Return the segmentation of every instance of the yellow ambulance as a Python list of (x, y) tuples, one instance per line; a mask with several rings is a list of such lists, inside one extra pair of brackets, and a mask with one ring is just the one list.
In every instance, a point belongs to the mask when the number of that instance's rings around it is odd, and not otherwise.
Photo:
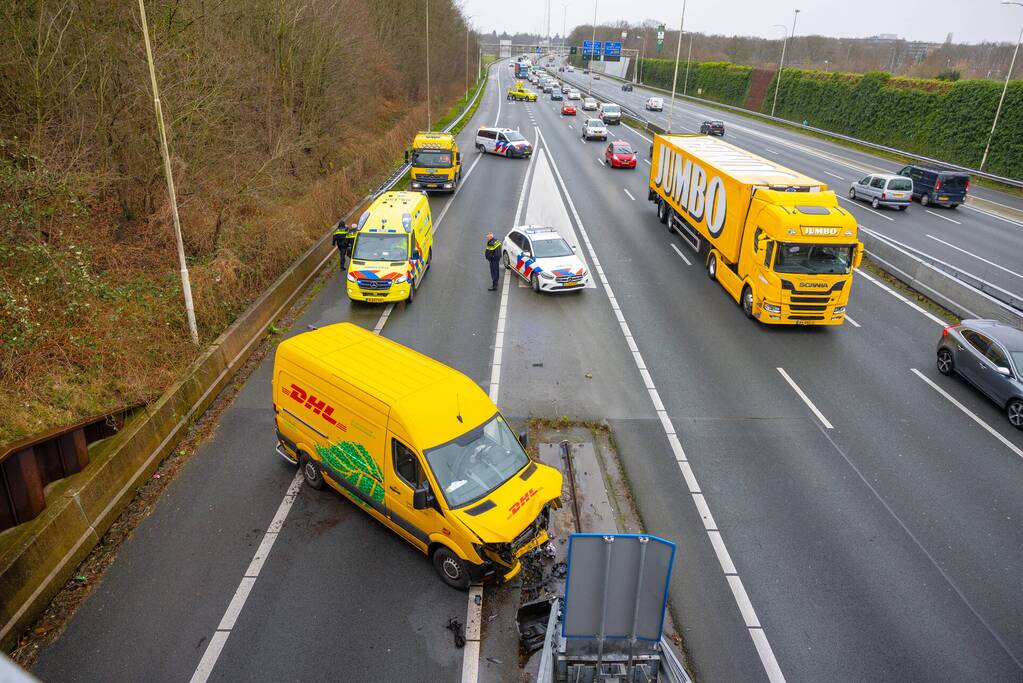
[(429, 557), (444, 582), (463, 590), (473, 581), (495, 578), (509, 580), (521, 570), (520, 557), (548, 542), (549, 510), (560, 506), (562, 474), (529, 458), (496, 406), (475, 382), (461, 373), (415, 351), (347, 322), (308, 331), (283, 341), (277, 348), (273, 372), (273, 398), (279, 455), (300, 467), (306, 483), (313, 488), (332, 487)]
[(434, 230), (429, 203), (424, 192), (383, 192), (359, 218), (353, 252), (348, 266), (346, 287), (349, 298), (354, 301), (391, 302), (406, 300), (411, 304), (432, 259)]

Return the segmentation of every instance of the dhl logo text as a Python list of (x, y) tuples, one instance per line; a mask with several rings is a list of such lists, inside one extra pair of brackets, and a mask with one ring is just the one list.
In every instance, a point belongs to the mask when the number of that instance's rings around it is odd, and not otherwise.
[(282, 392), (298, 403), (309, 409), (330, 424), (338, 427), (343, 431), (347, 431), (347, 426), (339, 422), (333, 417), (334, 407), (324, 401), (319, 399), (296, 384), (292, 383), (290, 389), (282, 387)]
[(519, 500), (514, 503), (509, 509), (509, 519), (520, 511), (521, 508), (532, 498), (538, 494), (538, 490), (531, 489), (521, 496)]

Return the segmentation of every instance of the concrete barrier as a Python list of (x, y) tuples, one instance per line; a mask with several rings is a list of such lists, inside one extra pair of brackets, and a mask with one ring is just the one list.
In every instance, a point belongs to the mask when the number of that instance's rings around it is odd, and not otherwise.
[(870, 259), (885, 271), (919, 293), (951, 311), (962, 318), (982, 318), (999, 320), (1023, 329), (1023, 313), (990, 296), (958, 280), (907, 251), (880, 238), (861, 230), (859, 236)]

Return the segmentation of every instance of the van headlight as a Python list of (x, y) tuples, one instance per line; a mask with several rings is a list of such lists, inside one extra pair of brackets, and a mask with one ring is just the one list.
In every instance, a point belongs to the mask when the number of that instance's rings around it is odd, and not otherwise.
[(403, 275), (398, 277), (394, 280), (395, 285), (396, 284), (403, 284), (407, 282), (408, 280), (407, 276)]
[(357, 282), (357, 280), (351, 273), (347, 273), (347, 280), (350, 282)]
[(556, 278), (552, 275), (546, 272), (541, 272), (539, 276), (547, 280), (552, 280)]
[(834, 314), (843, 314), (845, 313), (846, 307), (844, 306), (836, 306), (834, 310)]
[(776, 313), (781, 314), (781, 306), (767, 303), (763, 303), (763, 308), (767, 311), (771, 313)]

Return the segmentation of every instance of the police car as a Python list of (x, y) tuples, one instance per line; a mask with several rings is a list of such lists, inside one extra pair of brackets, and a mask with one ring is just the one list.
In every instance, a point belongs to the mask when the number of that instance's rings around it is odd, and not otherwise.
[(552, 227), (532, 226), (520, 226), (512, 229), (502, 241), (503, 260), (505, 268), (512, 270), (529, 283), (536, 292), (568, 291), (586, 288), (589, 275), (581, 258), (576, 255), (576, 247), (572, 246)]
[(516, 130), (503, 128), (480, 127), (477, 132), (476, 139), (476, 148), (482, 153), (492, 153), (508, 157), (526, 158), (532, 154), (532, 146), (526, 138)]

